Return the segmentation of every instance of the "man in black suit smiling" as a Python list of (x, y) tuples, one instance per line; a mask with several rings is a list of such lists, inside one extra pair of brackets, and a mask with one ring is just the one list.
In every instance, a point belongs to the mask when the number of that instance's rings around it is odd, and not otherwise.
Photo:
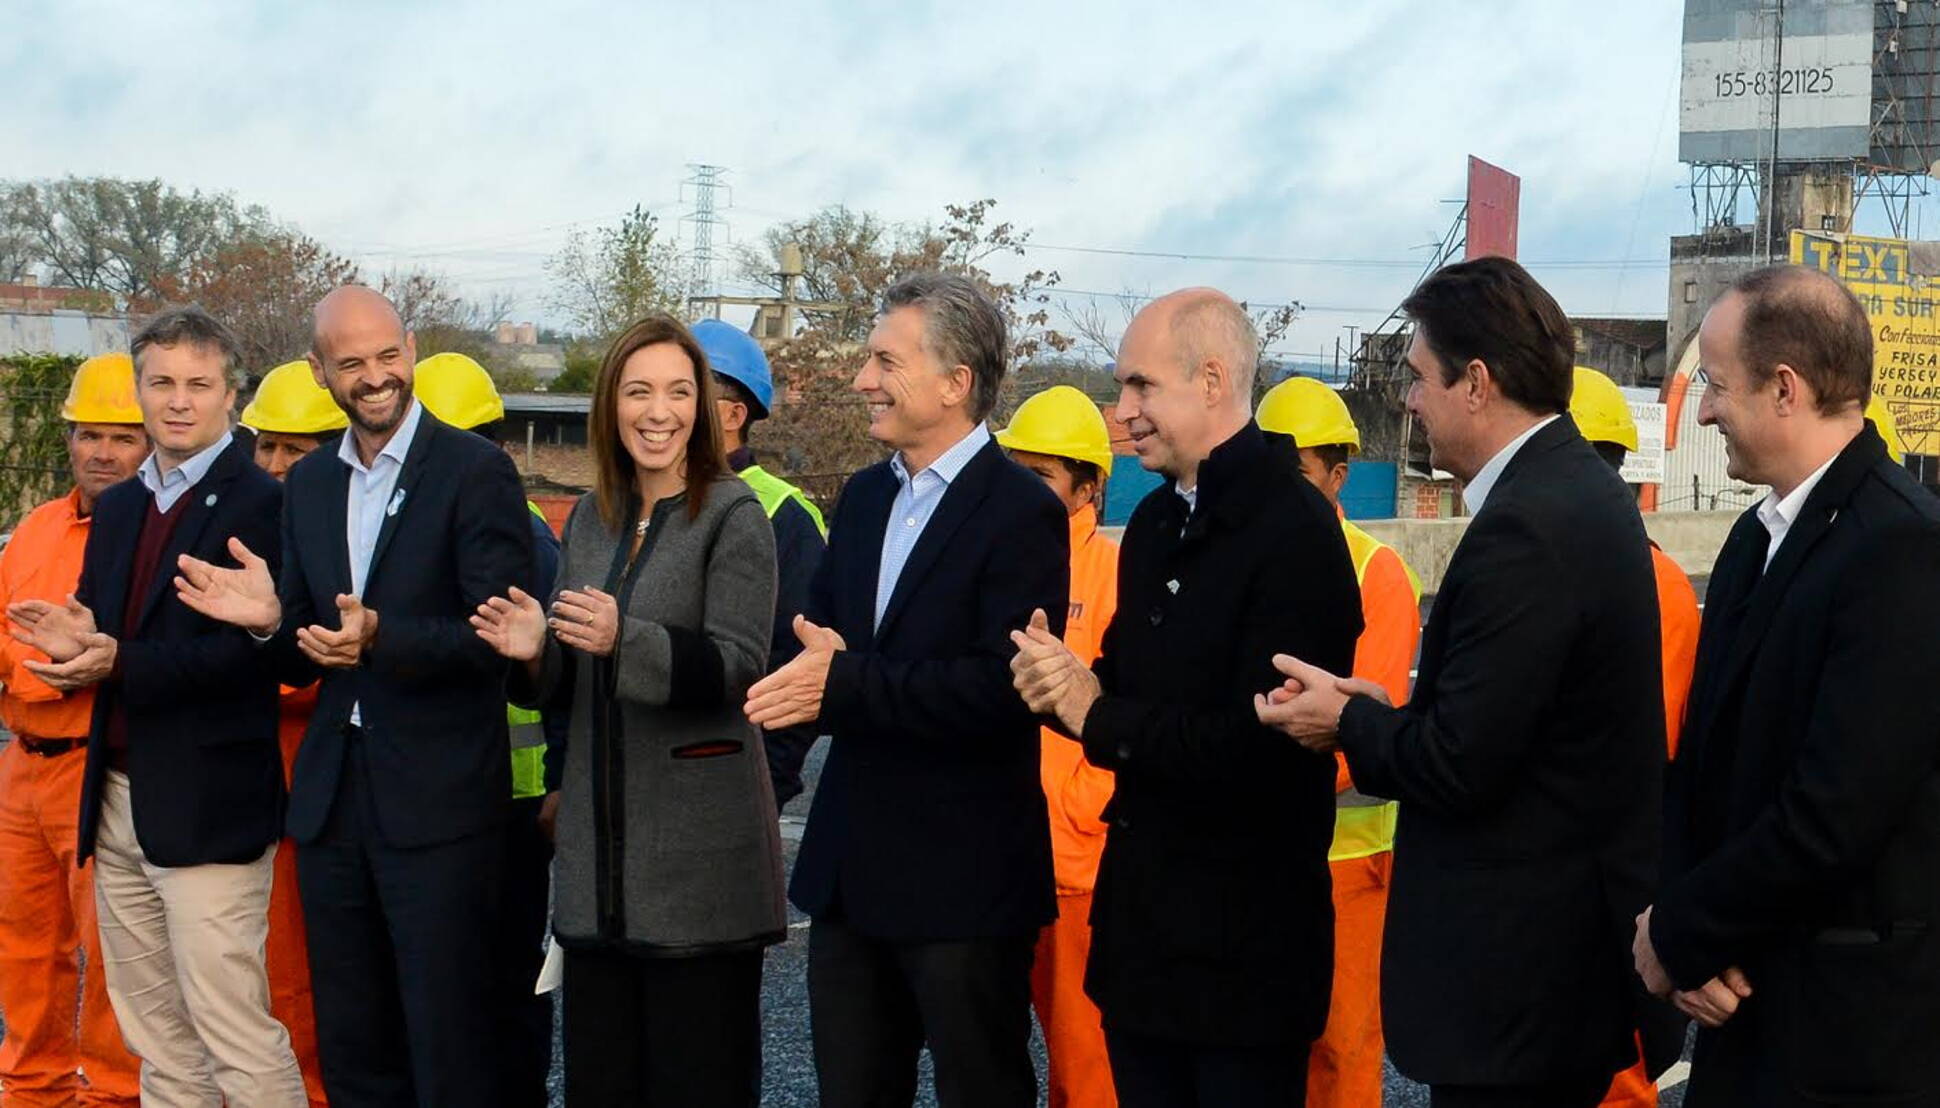
[(1555, 300), (1514, 261), (1491, 257), (1444, 267), (1425, 280), (1403, 305), (1413, 323), (1408, 408), (1427, 433), (1433, 463), (1461, 478), (1471, 521), (1452, 557), (1423, 637), (1419, 674), (1410, 704), (1393, 709), (1380, 688), (1289, 657), (1276, 660), (1288, 683), (1257, 704), (1258, 714), (1313, 750), (1341, 749), (1361, 791), (1401, 802), (1382, 974), (1383, 1022), (1391, 1057), (1402, 1074), (1430, 1085), (1433, 1106), (1588, 1107), (1600, 1103), (1615, 1073), (1636, 1061), (1639, 1031), (1654, 1073), (1676, 1058), (1681, 1020), (1644, 993), (1625, 957), (1632, 927), (1655, 878), (1665, 742), (1656, 593), (1648, 543), (1630, 491), (1566, 418), (1573, 381), (1573, 330)]
[(483, 600), (531, 582), (532, 540), (518, 476), (505, 454), (481, 438), (438, 422), (411, 395), (416, 344), (389, 302), (371, 289), (346, 285), (317, 305), (311, 367), (352, 421), (337, 451), (311, 453), (287, 475), (280, 590), (260, 558), (239, 549), (240, 571), (186, 559), (180, 594), (190, 606), (248, 628), (278, 662), (287, 684), (322, 679), (317, 707), (293, 770), (288, 830), (299, 846), (299, 885), (306, 918), (325, 1086), (332, 1103), (347, 1107), (494, 1105), (493, 1067), (478, 1064), (479, 1044), (491, 1041), (490, 915), (496, 911), (499, 829), (510, 793), (502, 661), (466, 622)]
[(826, 1108), (879, 1108), (913, 1101), (919, 1049), (929, 1044), (941, 1103), (1023, 1107), (1036, 1103), (1030, 1054), (1029, 976), (1036, 934), (1055, 914), (1049, 831), (1039, 777), (1038, 725), (1009, 687), (1010, 631), (1044, 608), (1062, 630), (1069, 575), (1065, 510), (1039, 479), (1008, 459), (986, 427), (1008, 357), (1003, 316), (987, 296), (964, 278), (924, 274), (889, 289), (854, 387), (869, 404), (871, 436), (897, 450), (893, 457), (852, 477), (835, 511), (828, 550), (812, 586), (808, 614), (795, 625), (805, 651), (749, 690), (748, 716), (770, 730), (818, 721), (833, 738), (790, 887), (792, 901), (810, 915), (809, 988), (820, 1097)]
[(1699, 419), (1723, 432), (1731, 477), (1772, 487), (1766, 499), (1743, 513), (1719, 554), (1709, 588), (1686, 727), (1667, 790), (1665, 878), (1635, 934), (1635, 960), (1647, 983), (1701, 1023), (1687, 1100), (1691, 1106), (1847, 1104), (1940, 1105), (1940, 890), (1933, 863), (1940, 846), (1940, 697), (1934, 678), (1933, 630), (1940, 621), (1940, 504), (1887, 455), (1883, 441), (1862, 413), (1872, 392), (1873, 340), (1866, 313), (1848, 290), (1817, 270), (1780, 265), (1746, 274), (1708, 311), (1698, 339), (1709, 382)]
[(131, 342), (138, 400), (154, 451), (134, 478), (106, 489), (96, 505), (76, 597), (64, 607), (33, 601), (9, 613), (54, 663), (26, 665), (58, 690), (97, 683), (79, 816), (78, 857), (93, 860), (106, 986), (128, 1045), (142, 1058), (141, 1101), (162, 1106), (220, 1103), (302, 1108), (307, 1099), (286, 1030), (270, 1013), (264, 955), (270, 887), (283, 794), (276, 740), (276, 688), (273, 673), (248, 636), (179, 602), (169, 584), (177, 557), (225, 558), (226, 547), (253, 541), (272, 555), (280, 491), (230, 429), (240, 370), (238, 344), (227, 329), (197, 307), (160, 312)]

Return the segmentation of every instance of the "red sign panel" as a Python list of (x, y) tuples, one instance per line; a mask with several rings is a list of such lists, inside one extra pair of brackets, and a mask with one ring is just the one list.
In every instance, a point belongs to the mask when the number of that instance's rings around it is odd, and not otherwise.
[(1486, 256), (1516, 257), (1519, 215), (1520, 178), (1515, 175), (1470, 155), (1468, 160), (1466, 261)]

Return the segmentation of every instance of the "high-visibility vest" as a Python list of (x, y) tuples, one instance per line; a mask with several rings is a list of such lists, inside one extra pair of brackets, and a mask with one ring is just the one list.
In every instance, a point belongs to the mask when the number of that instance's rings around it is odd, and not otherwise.
[[(508, 702), (506, 712), (510, 739), (513, 800), (545, 796), (544, 765), (545, 739), (542, 712), (521, 708)], [(541, 520), (545, 519), (543, 511), (528, 499), (527, 505), (530, 511)]]
[[(1330, 862), (1357, 859), (1392, 850), (1398, 815), (1398, 803), (1376, 800), (1351, 788), (1337, 795), (1335, 830), (1329, 853)], [(1342, 525), (1358, 583), (1364, 583), (1368, 565), (1385, 544), (1343, 518)], [(1404, 560), (1402, 564), (1409, 581), (1414, 600), (1419, 603), (1422, 582)]]
[(800, 504), (810, 516), (820, 533), (826, 538), (827, 528), (821, 512), (797, 487), (766, 471), (758, 465), (753, 465), (736, 473), (756, 494), (767, 516), (771, 518), (791, 499)]

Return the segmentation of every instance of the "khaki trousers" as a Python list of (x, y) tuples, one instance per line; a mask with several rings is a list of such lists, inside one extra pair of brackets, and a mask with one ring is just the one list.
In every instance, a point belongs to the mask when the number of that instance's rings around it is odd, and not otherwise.
[(307, 1108), (307, 1097), (286, 1029), (271, 1016), (264, 952), (275, 846), (251, 864), (164, 867), (148, 864), (135, 837), (127, 776), (110, 770), (104, 785), (95, 859), (95, 889), (109, 996), (128, 1046), (141, 1058), (141, 1097), (148, 1108), (280, 1108)]

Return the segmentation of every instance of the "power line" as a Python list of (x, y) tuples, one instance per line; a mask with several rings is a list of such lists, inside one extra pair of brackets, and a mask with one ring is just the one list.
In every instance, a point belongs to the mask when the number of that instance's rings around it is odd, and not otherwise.
[[(1098, 255), (1174, 260), (1228, 262), (1233, 263), (1371, 269), (1420, 269), (1420, 259), (1328, 258), (1269, 255), (1220, 254), (1047, 244), (1028, 242), (1022, 245), (1024, 250), (1050, 251)], [(1553, 259), (1522, 261), (1525, 268), (1614, 269), (1620, 270), (1647, 267), (1668, 268), (1668, 259)]]

